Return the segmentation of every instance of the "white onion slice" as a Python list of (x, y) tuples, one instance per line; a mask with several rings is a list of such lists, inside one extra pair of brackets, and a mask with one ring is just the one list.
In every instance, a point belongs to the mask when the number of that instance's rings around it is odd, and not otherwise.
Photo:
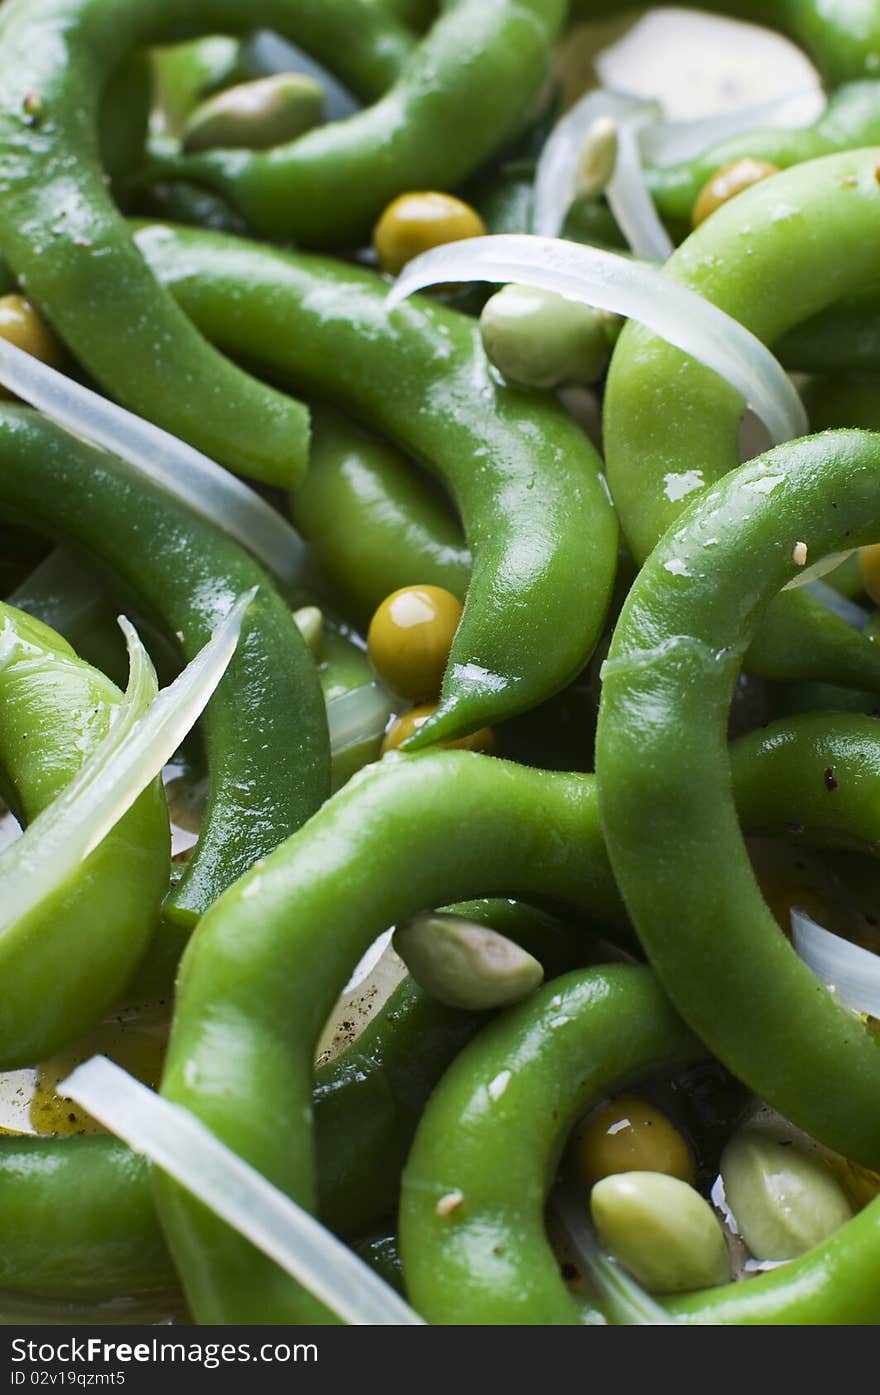
[(806, 565), (781, 589), (786, 590), (794, 590), (804, 586), (812, 587), (821, 577), (834, 570), (852, 555), (852, 549), (827, 554), (810, 565)]
[(487, 281), (496, 284), (518, 283), (553, 291), (567, 298), (634, 319), (720, 375), (734, 387), (763, 422), (776, 444), (808, 433), (805, 409), (787, 374), (768, 348), (744, 326), (688, 287), (675, 282), (661, 270), (603, 250), (558, 239), (513, 234), (473, 238), (432, 249), (407, 264), (392, 287), (386, 302), (389, 312), (415, 291), (446, 282)]
[(658, 214), (644, 176), (640, 139), (642, 130), (649, 124), (651, 112), (658, 109), (644, 107), (620, 123), (618, 139), (618, 155), (614, 175), (607, 189), (608, 203), (631, 250), (635, 256), (651, 261), (665, 262), (672, 254), (675, 247)]
[[(686, 117), (731, 110), (819, 85), (819, 76), (802, 49), (789, 39), (762, 26), (746, 23), (734, 18), (663, 6), (654, 8), (627, 31), (625, 35), (597, 55), (594, 67), (603, 86), (659, 100), (671, 116)], [(825, 0), (821, 8), (834, 12), (836, 0)]]
[(700, 155), (715, 144), (740, 134), (763, 128), (782, 129), (802, 128), (811, 125), (819, 118), (827, 103), (819, 85), (799, 90), (771, 100), (696, 119), (677, 121), (661, 121), (646, 128), (642, 140), (642, 149), (645, 159), (659, 165), (679, 163)]
[(645, 105), (643, 100), (601, 89), (589, 93), (578, 101), (555, 125), (541, 152), (535, 177), (533, 226), (536, 234), (554, 238), (560, 232), (573, 197), (577, 169), (584, 144), (595, 121), (602, 117), (609, 117), (618, 124)]
[(60, 1095), (71, 1098), (135, 1150), (144, 1155), (297, 1280), (346, 1323), (360, 1325), (423, 1325), (421, 1318), (347, 1246), (228, 1147), (187, 1109), (167, 1102), (104, 1057), (97, 1056), (80, 1066), (57, 1087)]
[(393, 710), (391, 699), (386, 689), (378, 683), (372, 682), (360, 686), (330, 700), (327, 705), (327, 712), (330, 741), (333, 754), (337, 755), (368, 740), (376, 739), (383, 734)]
[(237, 540), (281, 579), (291, 581), (298, 577), (305, 551), (304, 544), (290, 524), (253, 489), (205, 455), (169, 433), (81, 385), (0, 338), (0, 383), (71, 433), (122, 458), (202, 516)]
[(586, 1199), (560, 1187), (554, 1192), (551, 1205), (573, 1254), (591, 1280), (616, 1325), (677, 1325), (676, 1319), (647, 1293), (617, 1260), (602, 1250), (586, 1208)]
[(871, 618), (870, 613), (849, 598), (838, 592), (835, 588), (820, 580), (813, 580), (807, 583), (807, 590), (818, 601), (854, 629), (863, 631)]
[(789, 913), (794, 946), (803, 961), (833, 992), (836, 997), (845, 1007), (880, 1019), (880, 957), (825, 929), (801, 911), (793, 908)]
[(109, 732), (64, 791), (38, 816), (4, 854), (0, 866), (0, 934), (58, 890), (117, 823), (160, 771), (204, 710), (234, 653), (245, 612), (254, 595), (254, 590), (241, 597), (209, 641), (176, 680), (156, 697), (156, 679), (152, 665), (132, 626), (123, 618), (119, 618), (129, 646), (130, 678), (126, 694)]

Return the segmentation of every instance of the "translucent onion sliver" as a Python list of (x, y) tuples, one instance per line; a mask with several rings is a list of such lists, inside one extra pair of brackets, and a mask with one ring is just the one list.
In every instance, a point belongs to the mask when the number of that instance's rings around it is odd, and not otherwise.
[(5, 340), (0, 340), (0, 383), (74, 435), (121, 458), (238, 541), (279, 578), (290, 582), (298, 577), (305, 550), (302, 540), (288, 522), (252, 488), (196, 449), (167, 432), (70, 379)]
[(870, 612), (839, 592), (832, 586), (818, 579), (807, 582), (807, 589), (811, 595), (839, 618), (856, 630), (863, 630), (871, 618)]
[(622, 120), (619, 127), (617, 160), (614, 175), (607, 189), (608, 203), (631, 250), (635, 256), (651, 261), (664, 262), (672, 255), (674, 245), (659, 216), (644, 177), (641, 146), (641, 132), (650, 120), (650, 108), (637, 112)]
[(831, 989), (840, 1003), (853, 1011), (880, 1018), (880, 956), (873, 953), (827, 930), (801, 911), (792, 908), (790, 919), (795, 950), (808, 967)]
[(393, 710), (389, 694), (379, 683), (371, 682), (357, 687), (329, 701), (327, 705), (328, 724), (332, 753), (337, 755), (366, 741), (381, 737)]
[(819, 118), (826, 104), (822, 89), (816, 84), (771, 100), (695, 119), (658, 122), (645, 130), (642, 143), (643, 155), (652, 162), (660, 165), (677, 163), (698, 156), (717, 143), (743, 133), (762, 128), (793, 129), (809, 126)]
[(80, 1066), (57, 1087), (60, 1094), (77, 1102), (136, 1151), (144, 1155), (283, 1268), (345, 1322), (360, 1325), (422, 1325), (422, 1319), (341, 1241), (228, 1147), (186, 1108), (167, 1102), (100, 1055)]
[(554, 238), (560, 232), (573, 197), (577, 169), (583, 147), (592, 126), (601, 117), (610, 117), (619, 125), (629, 116), (645, 107), (644, 100), (601, 89), (589, 93), (578, 101), (556, 124), (542, 150), (536, 170), (533, 225), (537, 235)]
[(131, 624), (119, 618), (128, 643), (131, 669), (127, 692), (108, 733), (63, 792), (29, 825), (24, 834), (9, 847), (0, 861), (0, 934), (58, 890), (125, 814), (160, 771), (198, 719), (222, 677), (236, 647), (244, 615), (256, 591), (251, 591), (240, 598), (206, 645), (171, 685), (156, 696), (155, 671)]
[(386, 302), (389, 312), (415, 291), (446, 282), (487, 281), (496, 284), (510, 283), (540, 287), (570, 299), (636, 320), (673, 345), (716, 372), (734, 387), (761, 420), (776, 444), (807, 434), (809, 428), (803, 405), (787, 374), (769, 349), (743, 325), (691, 289), (671, 279), (664, 271), (607, 251), (559, 239), (514, 234), (473, 238), (433, 249), (408, 262), (391, 289)]

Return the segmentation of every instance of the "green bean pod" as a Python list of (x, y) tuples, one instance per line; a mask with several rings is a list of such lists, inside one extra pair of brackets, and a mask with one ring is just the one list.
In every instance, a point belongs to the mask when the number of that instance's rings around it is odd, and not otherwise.
[[(461, 1052), (433, 1094), (420, 1124), (404, 1175), (399, 1234), (407, 1296), (431, 1323), (556, 1324), (603, 1323), (606, 1315), (594, 1302), (586, 1306), (567, 1289), (544, 1232), (544, 1203), (569, 1127), (592, 1100), (658, 1068), (683, 1062), (700, 1047), (685, 1031), (650, 973), (642, 967), (614, 965), (573, 973), (546, 985), (532, 999), (493, 1021)], [(877, 1285), (880, 1280), (879, 1199), (802, 1258), (761, 1276), (663, 1301), (672, 1318), (681, 1323), (699, 1325), (877, 1325)]]
[[(877, 486), (880, 469), (880, 437), (858, 432), (836, 432), (787, 444), (738, 469), (703, 494), (658, 545), (633, 586), (617, 626), (604, 669), (596, 752), (603, 825), (611, 862), (643, 947), (676, 1007), (727, 1067), (776, 1108), (822, 1142), (869, 1167), (880, 1164), (880, 1124), (871, 1103), (880, 1084), (880, 1040), (816, 981), (780, 933), (758, 890), (740, 834), (725, 742), (725, 726), (733, 688), (749, 643), (775, 593), (797, 573), (796, 544), (804, 538), (817, 557), (880, 538)], [(833, 760), (824, 768), (805, 763), (803, 775), (832, 796), (837, 790)]]
[(0, 513), (76, 543), (108, 565), (177, 642), (185, 658), (193, 658), (239, 595), (257, 585), (260, 592), (246, 615), (238, 648), (203, 720), (211, 779), (209, 806), (200, 839), (166, 906), (166, 916), (188, 928), (231, 882), (309, 817), (329, 792), (329, 753), (325, 709), (315, 667), (288, 607), (258, 564), (238, 545), (123, 462), (76, 439), (28, 409), (5, 404), (0, 407)]
[(746, 1282), (733, 1283), (666, 1301), (666, 1306), (679, 1323), (694, 1325), (879, 1325), (877, 1294), (880, 1281), (880, 1198), (838, 1229), (829, 1239), (800, 1258)]
[(437, 714), (422, 727), (413, 745), (452, 739), (536, 705), (580, 672), (600, 635), (616, 568), (616, 525), (595, 451), (574, 421), (552, 397), (503, 386), (486, 360), (476, 323), (470, 318), (417, 297), (389, 316), (385, 308), (387, 283), (373, 273), (314, 257), (283, 252), (217, 235), (150, 224), (137, 232), (137, 244), (150, 266), (209, 339), (300, 391), (329, 401), (400, 446), (447, 482), (462, 520), (474, 563), (465, 611), (453, 645)]
[[(348, 0), (330, 6), (293, 0), (252, 0), (244, 14), (238, 0), (156, 0), (148, 5), (141, 0), (30, 0), (7, 5), (0, 20), (0, 245), (23, 285), (83, 365), (110, 393), (239, 472), (288, 486), (301, 477), (307, 460), (308, 418), (302, 406), (250, 380), (210, 349), (157, 285), (139, 256), (103, 182), (98, 141), (98, 99), (107, 76), (138, 48), (266, 26), (300, 42), (376, 106), (269, 152), (218, 151), (177, 160), (177, 173), (217, 187), (258, 231), (321, 241), (346, 241), (367, 236), (372, 221), (389, 199), (415, 183), (454, 184), (471, 172), (519, 124), (522, 98), (541, 84), (564, 12), (563, 0), (456, 0), (419, 44), (392, 14)], [(114, 292), (106, 293), (110, 266)]]
[(308, 444), (308, 415), (299, 404), (248, 377), (212, 350), (158, 287), (138, 254), (104, 183), (99, 146), (99, 99), (107, 78), (137, 49), (218, 32), (235, 33), (262, 23), (286, 32), (334, 63), (367, 94), (380, 95), (394, 79), (413, 41), (392, 19), (351, 0), (329, 6), (292, 0), (252, 0), (244, 12), (236, 0), (155, 0), (126, 0), (110, 5), (101, 0), (28, 0), (4, 5), (0, 25), (0, 246), (23, 286), (81, 362), (109, 393), (236, 471), (289, 486), (305, 472)]
[(568, 1131), (589, 1104), (653, 1071), (677, 1067), (698, 1059), (705, 1051), (675, 1014), (650, 971), (640, 966), (614, 965), (579, 971), (547, 983), (532, 998), (496, 1018), (456, 1059), (433, 1094), (418, 1129), (403, 1176), (399, 1236), (408, 1299), (429, 1322), (456, 1324), (571, 1324), (583, 1321), (582, 1306), (566, 1289), (544, 1230), (544, 1205)]
[(0, 1264), (0, 1286), (6, 1291), (93, 1301), (172, 1288), (177, 1282), (157, 1220), (149, 1185), (149, 1164), (117, 1139), (107, 1136), (85, 1136), (68, 1139), (21, 1137), (0, 1139), (0, 1193), (2, 1197), (2, 1260)]
[[(170, 871), (168, 816), (160, 781), (154, 781), (70, 878), (24, 916), (4, 924), (0, 933), (0, 971), (7, 986), (0, 1009), (0, 1069), (23, 1067), (53, 1052), (95, 1025), (127, 986), (157, 925)], [(0, 760), (4, 795), (21, 821), (29, 824), (65, 789), (106, 734), (122, 695), (110, 681), (79, 659), (60, 636), (22, 612), (0, 602)]]
[(872, 371), (880, 366), (880, 297), (875, 287), (857, 294), (846, 297), (796, 326), (774, 344), (774, 351), (789, 370), (810, 373), (844, 373), (850, 371)]
[(719, 169), (738, 160), (748, 158), (766, 161), (782, 169), (830, 155), (880, 143), (880, 82), (875, 80), (849, 83), (838, 89), (821, 115), (812, 126), (805, 128), (771, 128), (743, 133), (714, 145), (696, 157), (681, 163), (650, 167), (646, 172), (646, 181), (661, 217), (672, 226), (680, 227), (686, 235), (690, 229), (694, 206), (703, 187)]
[[(316, 1072), (314, 1093), (319, 1215), (341, 1234), (363, 1234), (393, 1208), (401, 1168), (420, 1113), (444, 1070), (485, 1019), (430, 1000), (406, 978), (352, 1046)], [(778, 724), (732, 743), (730, 750), (736, 802), (745, 828), (754, 833), (785, 833), (794, 824), (804, 829), (802, 837), (830, 846), (853, 844), (876, 852), (876, 817), (871, 808), (880, 763), (877, 724), (866, 718), (810, 716)], [(83, 1285), (96, 1297), (112, 1297), (114, 1269), (104, 1256), (102, 1236), (113, 1236), (119, 1264), (125, 1262), (125, 1291), (148, 1289), (157, 1281), (149, 1264), (138, 1267), (139, 1228), (127, 1220), (129, 1205), (137, 1210), (146, 1202), (117, 1202), (122, 1186), (149, 1188), (147, 1164), (106, 1188), (98, 1188), (74, 1205), (81, 1139), (25, 1141), (23, 1153), (17, 1139), (0, 1139), (0, 1213), (15, 1212), (18, 1229), (8, 1232), (0, 1225), (0, 1284), (43, 1293), (47, 1282), (43, 1260), (51, 1261), (40, 1236), (30, 1233), (24, 1259), (16, 1261), (18, 1237), (30, 1223), (37, 1230), (42, 1206), (63, 1213), (71, 1246), (80, 1246)], [(565, 969), (577, 947), (577, 932), (533, 909), (503, 902), (467, 902), (448, 909), (484, 921), (540, 956), (550, 976)], [(584, 824), (583, 859), (599, 868), (598, 885), (612, 887), (596, 822)], [(601, 911), (604, 896), (585, 904), (590, 917), (615, 932), (624, 928), (621, 908)], [(824, 783), (824, 770), (830, 759), (840, 785), (833, 796)], [(84, 1154), (84, 1168), (100, 1145), (93, 1138)], [(582, 777), (588, 813), (592, 777)], [(17, 1192), (5, 1183), (8, 1174), (16, 1179)], [(120, 1146), (105, 1138), (108, 1154)], [(34, 1191), (36, 1211), (29, 1204), (30, 1188)], [(40, 1159), (59, 1157), (54, 1167)], [(115, 1229), (108, 1207), (118, 1214)]]
[(182, 177), (215, 189), (237, 208), (257, 232), (273, 239), (293, 239), (310, 246), (347, 246), (366, 239), (382, 210), (396, 195), (414, 188), (455, 188), (504, 142), (519, 132), (525, 107), (548, 73), (551, 48), (565, 17), (565, 0), (450, 0), (399, 71), (396, 82), (372, 108), (268, 152), (217, 151), (190, 155), (171, 155), (156, 162), (157, 177)]
[[(748, 190), (702, 225), (667, 263), (668, 275), (706, 296), (770, 344), (788, 328), (877, 276), (873, 241), (880, 233), (880, 189), (875, 174), (880, 148), (833, 156), (789, 170)], [(634, 322), (627, 323), (613, 355), (605, 399), (605, 442), (609, 482), (627, 540), (641, 561), (696, 493), (737, 466), (741, 397), (713, 373)], [(880, 650), (804, 593), (777, 598), (766, 619), (775, 626), (749, 657), (749, 667), (769, 677), (791, 679), (813, 678), (869, 690), (880, 688)]]
[[(0, 1290), (98, 1300), (171, 1287), (176, 1279), (154, 1208), (147, 1161), (110, 1136), (0, 1138)], [(388, 1218), (396, 1204), (400, 1175), (422, 1107), (445, 1067), (486, 1018), (446, 1008), (428, 998), (406, 978), (369, 1022), (357, 1040), (339, 1056), (316, 1070), (313, 1095), (319, 1211), (322, 1220), (343, 1236), (361, 1235)], [(450, 908), (491, 924), (531, 945), (555, 969), (571, 962), (588, 944), (583, 934), (540, 911), (517, 903), (477, 902)], [(50, 1216), (59, 1218), (51, 1246), (46, 1244)]]
[(802, 393), (812, 427), (816, 432), (843, 426), (858, 427), (874, 431), (880, 430), (880, 380), (877, 373), (862, 372), (848, 375), (833, 375), (812, 378)]
[(407, 585), (426, 584), (442, 587), (463, 601), (469, 580), (470, 558), (456, 520), (442, 498), (424, 482), (403, 454), (356, 429), (338, 414), (322, 411), (313, 418), (313, 444), (308, 475), (291, 498), (291, 514), (298, 530), (307, 542), (324, 578), (356, 621), (367, 622), (378, 605), (392, 592)]
[[(599, 862), (584, 853), (599, 835), (585, 777), (546, 774), (463, 751), (439, 751), (416, 757), (391, 756), (359, 773), (311, 819), (307, 826), (227, 892), (200, 923), (180, 969), (174, 1025), (161, 1089), (165, 1098), (189, 1108), (229, 1145), (307, 1208), (315, 1208), (314, 1157), (308, 1115), (314, 1052), (319, 1035), (354, 961), (387, 925), (452, 897), (491, 893), (555, 896), (592, 907), (598, 924), (620, 915), (615, 891)], [(155, 1178), (160, 1215), (193, 1312), (200, 1322), (327, 1321), (327, 1312), (239, 1236), (163, 1177)], [(237, 1063), (235, 1073), (216, 1076), (218, 1054)], [(484, 830), (480, 839), (471, 835), (475, 822)]]

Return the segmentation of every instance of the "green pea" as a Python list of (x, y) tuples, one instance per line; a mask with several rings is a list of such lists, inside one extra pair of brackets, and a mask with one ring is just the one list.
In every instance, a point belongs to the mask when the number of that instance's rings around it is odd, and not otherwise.
[(228, 88), (200, 104), (185, 123), (182, 140), (184, 149), (189, 153), (219, 148), (266, 149), (289, 142), (318, 125), (323, 119), (325, 98), (324, 89), (318, 81), (304, 74), (278, 74)]
[(612, 1175), (601, 1180), (591, 1190), (591, 1211), (601, 1242), (647, 1290), (658, 1293), (682, 1293), (723, 1283), (730, 1279), (730, 1264), (723, 1230), (712, 1208), (691, 1185), (669, 1175), (651, 1172), (631, 1172)]
[(618, 318), (537, 288), (508, 285), (486, 302), (480, 321), (483, 344), (488, 357), (504, 376), (512, 382), (531, 387), (549, 389), (568, 383), (593, 384), (601, 378), (607, 365), (617, 330)]
[(751, 1253), (759, 1260), (782, 1260), (796, 1258), (828, 1238), (853, 1215), (846, 1194), (819, 1157), (791, 1140), (753, 1126), (745, 1127), (730, 1140), (721, 1159), (721, 1173), (727, 1200), (738, 1228)]
[(482, 924), (452, 915), (426, 914), (414, 918), (396, 930), (393, 942), (395, 950), (405, 962), (412, 976), (425, 992), (449, 1006), (476, 1011), (503, 1006), (521, 1000), (537, 988), (543, 980), (543, 967), (534, 957), (511, 940)]

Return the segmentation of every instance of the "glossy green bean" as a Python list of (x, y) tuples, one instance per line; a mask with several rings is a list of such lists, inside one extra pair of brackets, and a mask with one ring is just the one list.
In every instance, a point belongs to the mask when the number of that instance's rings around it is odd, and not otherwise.
[[(168, 817), (160, 782), (154, 780), (99, 845), (64, 883), (20, 918), (4, 923), (0, 937), (0, 971), (7, 986), (0, 1009), (0, 1068), (24, 1067), (56, 1050), (95, 1025), (126, 988), (156, 928), (170, 873)], [(0, 602), (0, 761), (4, 796), (21, 822), (29, 824), (65, 789), (104, 738), (122, 695), (112, 683), (77, 657), (61, 637), (22, 612)]]
[[(791, 169), (745, 192), (700, 227), (668, 262), (667, 273), (719, 305), (767, 342), (876, 275), (873, 240), (880, 231), (880, 190), (875, 175), (880, 150), (865, 150), (827, 158)], [(734, 467), (738, 461), (737, 432), (743, 403), (736, 392), (710, 371), (631, 321), (622, 332), (612, 359), (605, 400), (604, 434), (609, 482), (625, 534), (636, 556), (642, 560), (695, 494)], [(752, 670), (775, 678), (813, 678), (863, 689), (880, 688), (880, 650), (805, 594), (785, 595), (774, 601), (748, 660)]]
[(98, 141), (98, 103), (105, 81), (131, 52), (154, 43), (168, 43), (218, 31), (232, 33), (264, 22), (285, 31), (328, 58), (365, 90), (378, 95), (392, 82), (413, 41), (390, 18), (350, 0), (328, 6), (309, 0), (252, 0), (244, 13), (236, 0), (155, 0), (147, 5), (141, 0), (29, 0), (4, 6), (0, 26), (0, 246), (26, 290), (84, 366), (113, 395), (237, 471), (289, 486), (304, 473), (307, 456), (309, 419), (301, 405), (252, 380), (213, 351), (156, 285), (135, 249), (103, 180)]
[(166, 916), (188, 928), (229, 883), (274, 847), (318, 807), (329, 789), (329, 753), (325, 710), (315, 667), (287, 606), (261, 568), (242, 548), (124, 463), (79, 441), (28, 409), (4, 404), (0, 409), (0, 513), (79, 544), (109, 567), (178, 642), (185, 657), (193, 658), (238, 596), (257, 584), (260, 591), (245, 620), (238, 648), (203, 720), (212, 787), (202, 834), (183, 876), (166, 905)]
[[(647, 969), (615, 965), (567, 975), (485, 1028), (459, 1055), (428, 1103), (405, 1171), (400, 1216), (400, 1243), (407, 1295), (429, 1321), (443, 1323), (601, 1323), (607, 1319), (594, 1300), (586, 1306), (567, 1289), (544, 1232), (544, 1203), (569, 1126), (595, 1097), (659, 1068), (685, 1059), (689, 1039)], [(880, 1199), (802, 1258), (758, 1277), (667, 1300), (664, 1305), (678, 1322), (707, 1325), (813, 1325), (878, 1323)]]
[(774, 343), (774, 351), (789, 370), (810, 373), (829, 373), (877, 369), (880, 365), (880, 297), (875, 287), (845, 298), (791, 329)]
[(686, 235), (690, 229), (694, 206), (703, 187), (719, 169), (741, 159), (748, 158), (766, 161), (782, 169), (829, 155), (880, 143), (880, 81), (847, 83), (834, 94), (825, 110), (811, 127), (792, 129), (772, 128), (747, 132), (720, 142), (686, 162), (649, 168), (646, 172), (646, 181), (661, 217), (673, 227), (680, 227)]
[(372, 272), (205, 233), (152, 225), (137, 232), (137, 244), (152, 269), (211, 341), (307, 394), (326, 399), (396, 443), (443, 478), (453, 494), (474, 560), (465, 613), (455, 638), (437, 715), (422, 727), (415, 744), (452, 739), (537, 704), (570, 681), (583, 667), (601, 632), (616, 565), (616, 523), (601, 477), (601, 462), (582, 432), (555, 399), (503, 386), (487, 362), (474, 320), (418, 297), (390, 316), (385, 309), (386, 283)]
[(291, 513), (297, 529), (309, 544), (321, 573), (354, 620), (366, 623), (385, 596), (407, 585), (428, 584), (444, 588), (463, 601), (469, 580), (470, 560), (457, 520), (436, 489), (431, 489), (401, 453), (356, 429), (338, 414), (323, 411), (313, 417), (313, 443), (309, 471), (301, 486), (291, 497)]
[(583, 1322), (583, 1306), (566, 1290), (544, 1229), (544, 1205), (567, 1134), (579, 1115), (591, 1103), (649, 1073), (688, 1064), (705, 1051), (675, 1014), (650, 971), (640, 966), (617, 965), (578, 971), (547, 983), (528, 1000), (498, 1017), (460, 1054), (435, 1091), (421, 1121), (403, 1174), (399, 1237), (407, 1297), (429, 1322), (455, 1324), (569, 1324)]
[(874, 431), (880, 430), (880, 376), (876, 373), (861, 372), (848, 375), (834, 375), (813, 378), (804, 389), (803, 396), (813, 430), (820, 431), (842, 426), (859, 427)]
[[(170, 1287), (175, 1276), (153, 1206), (148, 1163), (112, 1137), (88, 1136), (69, 1138), (0, 1138), (0, 1289), (98, 1300)], [(387, 1219), (396, 1204), (400, 1173), (423, 1105), (446, 1066), (486, 1018), (446, 1008), (428, 998), (407, 977), (345, 1052), (316, 1070), (313, 1094), (319, 1214), (324, 1222), (343, 1235), (357, 1236)], [(555, 971), (588, 945), (583, 936), (547, 914), (516, 903), (475, 902), (453, 908), (531, 944)], [(47, 1217), (60, 1217), (55, 1243), (46, 1246)]]
[(222, 194), (260, 234), (278, 239), (291, 238), (311, 246), (356, 245), (367, 238), (377, 217), (394, 196), (412, 188), (453, 188), (520, 129), (524, 109), (547, 75), (551, 48), (565, 16), (564, 0), (450, 0), (399, 72), (398, 80), (375, 106), (327, 129), (320, 129), (271, 152), (216, 151), (197, 155), (173, 155), (157, 162), (158, 177), (176, 176), (202, 183)]
[(96, 1300), (174, 1287), (175, 1276), (156, 1217), (150, 1192), (147, 1162), (113, 1137), (85, 1136), (61, 1140), (30, 1137), (0, 1138), (0, 1194), (2, 1198), (2, 1262), (0, 1280), (3, 1289), (38, 1295)]
[[(420, 1112), (442, 1073), (484, 1019), (432, 1002), (406, 978), (352, 1046), (316, 1072), (314, 1094), (319, 1214), (343, 1234), (364, 1233), (392, 1209), (399, 1176)], [(783, 834), (794, 824), (803, 829), (801, 837), (828, 846), (861, 845), (876, 856), (876, 820), (872, 807), (880, 755), (876, 723), (862, 718), (806, 718), (778, 724), (734, 742), (730, 749), (735, 795), (744, 825), (751, 832)], [(35, 1200), (64, 1213), (68, 1236), (82, 1248), (83, 1284), (96, 1296), (110, 1296), (114, 1288), (105, 1286), (103, 1248), (89, 1237), (115, 1236), (119, 1262), (126, 1264), (126, 1288), (132, 1291), (152, 1287), (151, 1270), (138, 1268), (138, 1229), (127, 1222), (127, 1210), (115, 1201), (123, 1184), (148, 1188), (148, 1166), (74, 1205), (80, 1139), (49, 1139), (27, 1144), (22, 1157), (16, 1140), (0, 1140), (0, 1200), (16, 1210), (18, 1228), (10, 1237), (10, 1246), (33, 1214), (36, 1231), (43, 1211), (30, 1211), (27, 1188), (33, 1187)], [(484, 920), (540, 956), (550, 975), (561, 972), (571, 961), (573, 930), (532, 909), (502, 902), (470, 902), (451, 907), (456, 913)], [(41, 1239), (28, 1239), (27, 1257), (18, 1267), (0, 1226), (0, 1284), (8, 1266), (10, 1285), (42, 1293)], [(595, 819), (589, 815), (593, 777), (584, 776), (585, 816), (581, 856), (601, 871), (599, 885), (611, 885)], [(620, 908), (596, 915), (598, 904), (590, 900), (586, 910), (616, 936), (624, 930)], [(833, 799), (818, 774), (832, 760), (840, 786)], [(21, 1190), (5, 1192), (3, 1179), (8, 1166)], [(103, 1203), (118, 1210), (116, 1231)], [(55, 1168), (38, 1161), (43, 1157), (60, 1159)], [(103, 1139), (109, 1154), (119, 1145)], [(101, 1151), (93, 1139), (88, 1153)], [(35, 1178), (28, 1172), (32, 1155)]]
[[(311, 1066), (317, 1038), (354, 961), (387, 925), (452, 896), (491, 892), (560, 897), (592, 907), (598, 924), (618, 914), (615, 891), (583, 848), (597, 832), (585, 778), (540, 773), (467, 752), (443, 751), (417, 757), (391, 756), (362, 772), (320, 810), (303, 830), (239, 882), (202, 920), (185, 956), (178, 982), (177, 1006), (162, 1091), (166, 1099), (186, 1106), (273, 1182), (311, 1209), (315, 1203), (314, 1156), (304, 1114), (311, 1090)], [(188, 1297), (198, 1321), (326, 1321), (328, 1314), (265, 1258), (164, 1178), (155, 1179), (160, 1213)], [(214, 1089), (217, 1054), (238, 1064)], [(485, 835), (476, 841), (471, 832), (475, 820)], [(262, 1102), (270, 1098), (274, 1106), (268, 1116)]]
[[(704, 493), (659, 543), (628, 596), (605, 664), (596, 753), (603, 826), (613, 867), (643, 946), (676, 1007), (724, 1064), (777, 1109), (827, 1145), (871, 1167), (880, 1163), (880, 1129), (871, 1103), (880, 1082), (880, 1040), (820, 985), (779, 932), (758, 890), (738, 828), (724, 738), (729, 705), (744, 653), (772, 597), (799, 570), (792, 551), (802, 538), (817, 557), (880, 537), (877, 497), (880, 436), (838, 431), (782, 446), (737, 470)], [(803, 769), (832, 799), (837, 789), (833, 760), (820, 772), (812, 759)]]

